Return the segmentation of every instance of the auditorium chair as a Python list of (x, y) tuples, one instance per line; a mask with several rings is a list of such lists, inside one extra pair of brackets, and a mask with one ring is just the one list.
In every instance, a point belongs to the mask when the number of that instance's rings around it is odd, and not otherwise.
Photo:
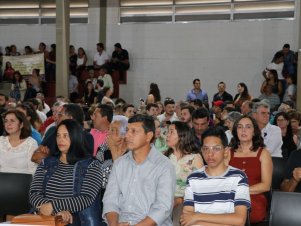
[(4, 215), (17, 215), (29, 212), (30, 208), (29, 201), (29, 192), (30, 184), (32, 179), (32, 175), (30, 174), (8, 173), (0, 172), (0, 216), (3, 220)]
[(273, 192), (271, 207), (270, 214), (270, 226), (300, 226), (301, 224), (301, 216), (300, 212), (301, 208), (301, 193), (291, 192), (279, 192), (275, 191), (277, 192)]
[(282, 157), (272, 157), (273, 165), (272, 183), (272, 190), (275, 191), (280, 190), (280, 186), (282, 181), (284, 177), (285, 161)]

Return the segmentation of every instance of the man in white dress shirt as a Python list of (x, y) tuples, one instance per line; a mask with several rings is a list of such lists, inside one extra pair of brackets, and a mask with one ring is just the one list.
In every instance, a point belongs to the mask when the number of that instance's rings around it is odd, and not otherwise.
[(106, 53), (104, 49), (104, 45), (103, 43), (99, 43), (95, 46), (97, 46), (97, 53), (95, 53), (93, 61), (94, 69), (99, 71), (100, 67), (109, 62), (109, 57), (107, 53)]
[(278, 126), (272, 125), (269, 122), (270, 111), (270, 107), (268, 103), (261, 101), (262, 102), (258, 102), (253, 105), (252, 116), (257, 122), (259, 127), (261, 130), (262, 136), (264, 140), (264, 143), (269, 151), (272, 157), (282, 157), (282, 152), (281, 147), (283, 143), (282, 141), (282, 137), (281, 130)]

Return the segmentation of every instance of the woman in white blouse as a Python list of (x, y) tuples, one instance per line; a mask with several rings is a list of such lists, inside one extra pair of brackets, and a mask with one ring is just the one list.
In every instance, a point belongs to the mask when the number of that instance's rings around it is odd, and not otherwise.
[(33, 174), (36, 169), (36, 164), (31, 161), (31, 157), (34, 151), (38, 147), (37, 143), (31, 136), (31, 131), (30, 124), (23, 113), (15, 109), (13, 109), (4, 113), (3, 120), (4, 118), (4, 127), (6, 136), (0, 136), (0, 172), (20, 173)]

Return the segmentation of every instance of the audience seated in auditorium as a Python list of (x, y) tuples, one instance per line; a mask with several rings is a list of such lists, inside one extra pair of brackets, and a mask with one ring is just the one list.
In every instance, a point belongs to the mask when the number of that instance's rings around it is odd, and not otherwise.
[(238, 83), (237, 88), (237, 92), (239, 92), (235, 95), (234, 100), (234, 104), (237, 109), (240, 109), (241, 106), (244, 101), (248, 100), (252, 100), (252, 96), (249, 93), (248, 88), (245, 83), (241, 82), (242, 83)]
[(158, 112), (158, 105), (154, 103), (149, 103), (151, 104), (147, 104), (146, 107), (146, 114), (150, 116), (156, 117)]
[(233, 101), (233, 99), (232, 95), (227, 92), (226, 91), (226, 85), (223, 81), (218, 83), (218, 91), (213, 97), (213, 101), (215, 101), (222, 100), (223, 102), (228, 101)]
[[(155, 130), (154, 121), (152, 117), (144, 115), (136, 115), (128, 120), (128, 129), (125, 135), (128, 153), (117, 159), (114, 163), (112, 171), (110, 175), (103, 201), (104, 204), (103, 215), (109, 225), (116, 225), (123, 223), (126, 225), (172, 225), (171, 214), (173, 207), (173, 202), (176, 184), (174, 167), (168, 159), (156, 150), (156, 148), (150, 144), (154, 138)], [(128, 194), (127, 198), (123, 200), (124, 194)], [(123, 199), (122, 203), (119, 199)]]
[(250, 200), (248, 180), (244, 172), (231, 166), (225, 165), (225, 160), (230, 153), (227, 147), (227, 140), (226, 136), (221, 128), (213, 128), (205, 131), (202, 138), (202, 154), (207, 165), (189, 175), (188, 177), (185, 192), (183, 213), (180, 220), (182, 226), (195, 225), (233, 225), (240, 226), (245, 224), (250, 206)]
[(58, 126), (55, 132), (56, 141), (57, 145), (53, 153), (40, 164), (34, 176), (30, 189), (30, 195), (29, 200), (35, 211), (42, 215), (48, 216), (53, 215), (61, 215), (65, 223), (73, 223), (73, 225), (80, 225), (84, 221), (86, 226), (101, 225), (100, 210), (100, 201), (99, 194), (101, 186), (101, 165), (99, 161), (92, 159), (90, 154), (85, 147), (84, 141), (81, 135), (82, 128), (77, 122), (71, 119), (67, 119), (62, 121)]
[(285, 160), (287, 160), (291, 153), (295, 150), (296, 150), (299, 143), (298, 136), (293, 134), (289, 116), (288, 113), (284, 112), (280, 112), (278, 113), (277, 113), (274, 119), (274, 123), (273, 124), (277, 126), (281, 129), (282, 139), (283, 143), (281, 148), (282, 150), (282, 155)]
[(283, 143), (282, 141), (281, 130), (279, 127), (270, 124), (269, 121), (270, 112), (270, 108), (268, 103), (261, 101), (263, 102), (260, 102), (254, 103), (252, 113), (253, 111), (252, 116), (256, 121), (261, 132), (262, 138), (264, 139), (264, 143), (267, 149), (270, 153), (272, 157), (282, 157), (282, 152), (281, 147)]
[(167, 135), (166, 139), (169, 149), (164, 153), (171, 161), (175, 168), (176, 174), (176, 189), (174, 197), (173, 220), (173, 226), (180, 226), (180, 216), (182, 212), (183, 208), (183, 201), (185, 190), (187, 177), (194, 171), (200, 168), (204, 165), (203, 160), (199, 152), (199, 147), (195, 141), (196, 137), (194, 136), (193, 132), (187, 124), (183, 122), (177, 121), (173, 121), (169, 126)]
[(204, 103), (208, 103), (208, 96), (205, 90), (201, 89), (201, 82), (199, 78), (193, 80), (193, 89), (192, 89), (187, 93), (186, 100), (189, 102), (196, 100), (194, 99), (198, 99), (200, 100)]
[(230, 145), (232, 149), (231, 154), (231, 158), (229, 162), (229, 165), (240, 169), (245, 172), (248, 178), (250, 188), (251, 202), (250, 222), (255, 223), (263, 221), (266, 217), (267, 205), (267, 201), (264, 193), (270, 190), (272, 178), (273, 166), (272, 160), (269, 152), (264, 147), (264, 142), (261, 136), (261, 132), (255, 120), (249, 116), (243, 116), (234, 123), (232, 132), (233, 136)]

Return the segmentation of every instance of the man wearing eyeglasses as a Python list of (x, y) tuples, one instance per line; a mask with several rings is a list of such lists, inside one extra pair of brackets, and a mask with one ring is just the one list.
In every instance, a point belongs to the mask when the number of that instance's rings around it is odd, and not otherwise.
[(247, 217), (247, 212), (250, 207), (250, 199), (248, 181), (246, 175), (240, 170), (226, 164), (225, 161), (230, 151), (227, 147), (227, 138), (222, 128), (218, 127), (216, 128), (211, 128), (205, 131), (202, 136), (202, 145), (201, 149), (204, 159), (207, 163), (207, 165), (192, 173), (187, 179), (187, 186), (185, 192), (183, 213), (180, 220), (181, 226), (198, 225), (244, 225)]

